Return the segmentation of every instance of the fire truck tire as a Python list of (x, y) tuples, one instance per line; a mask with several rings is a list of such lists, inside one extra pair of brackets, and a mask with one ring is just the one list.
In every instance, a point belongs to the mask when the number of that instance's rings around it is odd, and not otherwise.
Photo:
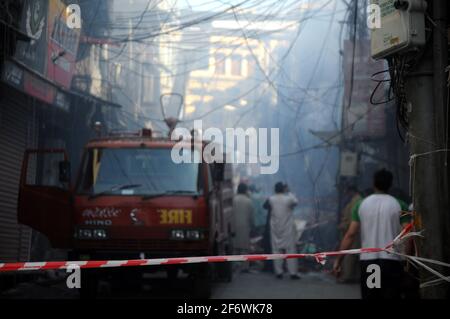
[(0, 277), (0, 291), (5, 291), (14, 288), (18, 282), (18, 277), (16, 273), (6, 273), (1, 276)]
[(115, 269), (111, 271), (110, 281), (112, 284), (112, 289), (114, 293), (120, 294), (126, 291), (135, 291), (141, 288), (143, 272), (139, 267), (127, 267)]
[(97, 297), (98, 283), (98, 279), (96, 275), (95, 270), (89, 269), (82, 269), (81, 272), (81, 279), (80, 298), (83, 299), (94, 299)]
[(209, 264), (199, 264), (194, 278), (194, 282), (193, 286), (194, 292), (194, 298), (207, 299), (211, 297), (212, 289), (212, 273), (211, 268)]

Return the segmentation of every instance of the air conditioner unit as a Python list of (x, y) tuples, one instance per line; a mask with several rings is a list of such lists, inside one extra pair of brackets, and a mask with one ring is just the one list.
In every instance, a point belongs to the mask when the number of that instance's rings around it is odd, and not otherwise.
[(428, 4), (423, 0), (371, 0), (372, 6), (368, 9), (369, 19), (379, 19), (379, 25), (371, 29), (371, 54), (374, 59), (381, 59), (397, 53), (403, 53), (420, 48), (425, 45), (426, 41), (425, 32), (425, 12)]

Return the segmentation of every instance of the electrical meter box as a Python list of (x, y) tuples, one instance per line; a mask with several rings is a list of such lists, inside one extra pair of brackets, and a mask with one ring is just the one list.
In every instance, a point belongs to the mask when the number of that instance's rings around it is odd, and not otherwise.
[(426, 2), (422, 0), (371, 0), (371, 5), (368, 11), (369, 19), (373, 20), (378, 19), (379, 24), (371, 27), (371, 54), (374, 59), (378, 59), (385, 58), (393, 54), (408, 52), (425, 45), (426, 40), (425, 33), (425, 13), (427, 6)]
[(340, 176), (345, 177), (354, 177), (357, 175), (358, 165), (358, 157), (357, 153), (348, 151), (341, 152), (340, 172)]

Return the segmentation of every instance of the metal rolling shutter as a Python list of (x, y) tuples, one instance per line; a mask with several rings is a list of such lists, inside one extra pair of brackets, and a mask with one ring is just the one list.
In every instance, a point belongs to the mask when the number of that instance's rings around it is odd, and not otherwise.
[(35, 147), (38, 135), (36, 108), (29, 104), (30, 99), (13, 89), (4, 89), (0, 98), (0, 261), (24, 261), (29, 260), (29, 255), (31, 235), (31, 228), (17, 223), (17, 205), (18, 189), (23, 155), (26, 148)]

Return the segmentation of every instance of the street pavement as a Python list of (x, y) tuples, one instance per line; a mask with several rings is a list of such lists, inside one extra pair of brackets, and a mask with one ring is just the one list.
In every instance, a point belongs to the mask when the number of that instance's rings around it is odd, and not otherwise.
[[(301, 273), (301, 280), (292, 280), (288, 275), (282, 279), (278, 279), (271, 273), (257, 272), (259, 273), (235, 273), (232, 283), (214, 283), (212, 298), (217, 299), (296, 299), (360, 299), (359, 284), (338, 284), (331, 275), (321, 272), (315, 272)], [(171, 298), (190, 298), (190, 286), (188, 281), (182, 279), (175, 285), (171, 284), (163, 277), (158, 278), (145, 279), (142, 286), (135, 289), (113, 292), (106, 283), (101, 284), (99, 298), (129, 299), (138, 298), (158, 299)], [(79, 295), (77, 289), (68, 289), (65, 285), (65, 278), (51, 279), (21, 283), (14, 288), (0, 293), (0, 299), (78, 299)]]
[(319, 272), (311, 272), (301, 274), (301, 280), (292, 280), (289, 276), (285, 275), (283, 279), (277, 279), (273, 274), (265, 273), (249, 273), (237, 274), (232, 282), (227, 284), (218, 284), (215, 289), (212, 298), (217, 299), (237, 298), (238, 299), (335, 299), (360, 299), (360, 293), (359, 284), (338, 284), (331, 275)]

